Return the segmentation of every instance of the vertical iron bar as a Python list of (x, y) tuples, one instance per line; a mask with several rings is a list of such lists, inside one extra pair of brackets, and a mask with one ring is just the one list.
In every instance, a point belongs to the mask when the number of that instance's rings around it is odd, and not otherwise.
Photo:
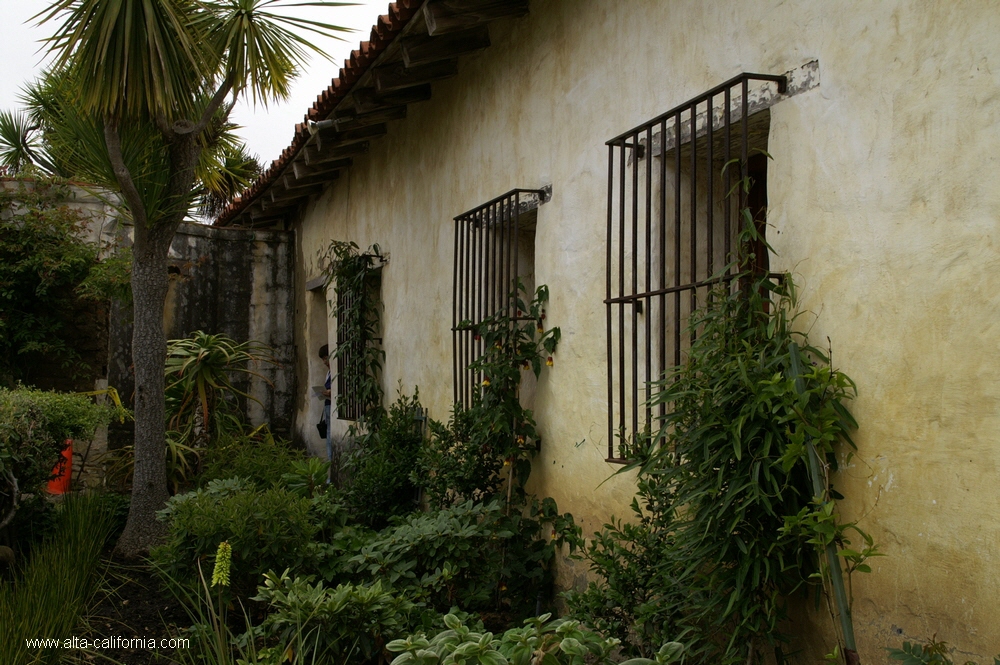
[[(691, 157), (690, 164), (691, 168), (690, 181), (690, 230), (689, 234), (690, 248), (689, 265), (690, 283), (693, 285), (697, 283), (697, 223), (698, 217), (697, 198), (697, 102), (692, 103), (690, 110), (691, 116), (691, 139), (690, 143)], [(689, 321), (697, 306), (697, 288), (692, 285), (690, 294)], [(695, 332), (692, 327), (689, 341), (693, 343), (695, 339)]]
[(706, 126), (707, 152), (707, 180), (706, 184), (707, 190), (707, 229), (706, 234), (707, 250), (706, 279), (712, 278), (714, 270), (714, 184), (713, 144), (714, 140), (713, 105), (713, 95), (708, 95), (707, 121)]
[[(474, 278), (476, 271), (476, 215), (471, 215), (467, 221), (469, 237), (468, 243), (469, 259), (465, 266), (466, 278), (466, 315), (470, 323), (475, 324), (476, 320), (476, 285)], [(472, 372), (469, 367), (476, 352), (476, 342), (474, 334), (471, 330), (466, 333), (467, 341), (465, 352), (465, 405), (469, 407), (472, 403), (472, 393), (475, 389)]]
[[(648, 294), (652, 289), (652, 168), (653, 157), (652, 124), (646, 127), (646, 147), (645, 151), (646, 171), (645, 249), (645, 292)], [(651, 428), (651, 407), (650, 403), (652, 395), (651, 379), (652, 367), (651, 324), (652, 320), (651, 301), (651, 296), (647, 295), (645, 301), (645, 371), (644, 382), (646, 407), (645, 412), (646, 425)]]
[[(660, 141), (661, 145), (660, 166), (660, 232), (659, 255), (660, 263), (659, 288), (666, 289), (666, 185), (666, 117), (660, 122)], [(658, 368), (662, 378), (666, 364), (666, 293), (660, 295), (659, 300), (660, 319), (657, 334), (660, 343)], [(661, 403), (659, 407), (659, 415), (661, 419), (666, 415), (666, 403)]]
[(638, 384), (639, 365), (638, 360), (638, 315), (639, 299), (634, 297), (639, 293), (638, 270), (638, 216), (639, 158), (638, 151), (639, 133), (635, 132), (632, 136), (632, 158), (633, 166), (631, 196), (632, 240), (631, 301), (632, 310), (631, 331), (632, 335), (631, 344), (632, 414), (632, 434), (634, 435), (639, 431), (638, 422), (638, 403), (639, 399)]
[(460, 244), (459, 239), (461, 222), (456, 217), (455, 222), (453, 273), (453, 357), (453, 403), (459, 401), (458, 361), (459, 357), (458, 337), (459, 333), (458, 328), (458, 324), (460, 320), (458, 317), (459, 305), (459, 275), (461, 271), (461, 263), (462, 257), (460, 251)]
[[(625, 199), (626, 144), (627, 140), (623, 138), (621, 142), (621, 151), (619, 161), (619, 274), (618, 297), (624, 297), (625, 293)], [(626, 384), (625, 359), (625, 302), (619, 304), (619, 341), (619, 432), (624, 443), (625, 432), (626, 404), (625, 394)]]
[(493, 254), (494, 245), (491, 231), (492, 219), (495, 213), (495, 206), (490, 206), (483, 210), (483, 240), (484, 260), (483, 269), (483, 319), (489, 318), (493, 314), (494, 299), (492, 279), (495, 256)]
[(743, 231), (743, 210), (748, 204), (745, 186), (748, 173), (748, 79), (744, 78), (742, 81), (741, 128), (741, 160), (740, 171), (741, 175), (740, 190), (740, 204), (738, 212), (739, 230)]
[[(675, 210), (674, 267), (674, 286), (681, 286), (681, 240), (682, 212), (681, 203), (682, 197), (681, 188), (682, 184), (681, 177), (681, 152), (682, 112), (678, 111), (674, 116), (675, 128)], [(673, 323), (674, 351), (674, 366), (680, 365), (681, 353), (680, 340), (681, 336), (680, 315), (681, 291), (676, 291), (674, 295), (674, 319)]]
[[(607, 459), (614, 459), (614, 432), (613, 371), (614, 373), (612, 334), (612, 303), (608, 302), (606, 306), (606, 339), (608, 370), (608, 453)], [(612, 296), (611, 290), (612, 286), (611, 280), (612, 268), (613, 234), (614, 146), (608, 145), (608, 188), (607, 221), (606, 276), (606, 297), (609, 301)]]
[[(520, 192), (516, 191), (514, 195), (513, 204), (513, 223), (516, 227), (520, 227)], [(514, 351), (513, 345), (510, 351), (511, 355), (511, 360), (513, 361), (515, 351)], [(519, 323), (516, 320), (512, 322), (514, 328), (518, 327)]]
[(501, 282), (502, 286), (504, 301), (504, 309), (505, 315), (509, 318), (513, 317), (512, 304), (510, 296), (510, 282), (512, 274), (511, 261), (513, 253), (513, 249), (511, 245), (511, 230), (513, 227), (512, 223), (508, 216), (503, 216), (501, 252), (503, 257), (501, 264), (502, 268)]
[(725, 183), (726, 199), (725, 204), (724, 227), (725, 236), (724, 240), (725, 260), (728, 264), (733, 261), (731, 244), (732, 236), (732, 228), (731, 224), (732, 214), (732, 201), (731, 192), (732, 184), (731, 143), (731, 88), (727, 87), (724, 96), (724, 155), (726, 174)]
[[(520, 227), (519, 222), (512, 229), (512, 235), (513, 255), (512, 268), (513, 272), (512, 279), (513, 283), (511, 286), (512, 290), (516, 292), (516, 285), (519, 275), (519, 251)], [(516, 295), (515, 297), (513, 307), (515, 314), (517, 310), (516, 303)]]
[[(476, 260), (475, 269), (472, 273), (472, 278), (476, 286), (476, 315), (475, 320), (477, 326), (482, 322), (486, 315), (485, 291), (486, 287), (482, 276), (486, 269), (486, 262), (485, 211), (480, 210), (478, 214), (478, 224), (476, 228)], [(482, 372), (476, 372), (473, 378), (473, 398), (482, 391), (482, 385), (483, 381)], [(484, 342), (481, 335), (473, 354), (472, 360), (476, 361), (483, 357)]]

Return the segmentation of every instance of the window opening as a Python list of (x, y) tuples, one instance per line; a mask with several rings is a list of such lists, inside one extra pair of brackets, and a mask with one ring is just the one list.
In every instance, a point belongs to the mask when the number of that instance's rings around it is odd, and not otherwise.
[[(766, 151), (770, 112), (757, 103), (763, 96), (760, 90), (751, 91), (751, 81), (785, 94), (787, 77), (744, 73), (608, 141), (608, 181), (606, 287), (606, 322), (608, 377), (608, 461), (623, 462), (627, 456), (621, 445), (637, 434), (656, 428), (655, 417), (665, 415), (665, 404), (654, 415), (648, 403), (651, 396), (650, 382), (662, 377), (666, 370), (681, 363), (695, 333), (684, 334), (691, 313), (698, 308), (714, 285), (730, 280), (739, 269), (767, 270), (767, 255), (762, 243), (754, 249), (754, 266), (729, 266), (744, 221), (740, 211), (748, 207), (759, 232), (763, 235), (766, 200)], [(749, 193), (737, 186), (746, 177), (753, 183)]]
[(551, 198), (551, 187), (540, 189), (515, 189), (454, 218), (455, 228), (453, 299), (453, 365), (454, 401), (466, 407), (472, 406), (474, 396), (480, 390), (482, 377), (469, 370), (469, 366), (483, 354), (483, 341), (474, 335), (474, 328), (487, 318), (503, 310), (513, 322), (522, 319), (511, 296), (519, 279), (529, 294), (534, 292), (534, 239), (538, 206)]

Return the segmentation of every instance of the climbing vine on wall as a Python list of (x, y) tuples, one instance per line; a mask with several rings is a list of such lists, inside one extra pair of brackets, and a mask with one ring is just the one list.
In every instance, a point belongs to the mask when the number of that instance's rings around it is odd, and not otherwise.
[(325, 286), (334, 288), (337, 323), (337, 343), (331, 355), (340, 387), (336, 399), (337, 413), (344, 417), (365, 422), (378, 418), (382, 412), (383, 389), (381, 385), (381, 373), (384, 354), (381, 345), (381, 267), (385, 259), (378, 245), (374, 243), (366, 252), (360, 252), (357, 243), (333, 240), (320, 254), (320, 265), (324, 266)]

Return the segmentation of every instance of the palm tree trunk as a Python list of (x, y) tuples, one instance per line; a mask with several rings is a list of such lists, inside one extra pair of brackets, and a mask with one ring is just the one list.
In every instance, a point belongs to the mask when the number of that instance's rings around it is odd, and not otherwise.
[(162, 542), (166, 534), (166, 526), (157, 520), (156, 511), (162, 509), (169, 495), (166, 481), (164, 375), (166, 340), (164, 329), (164, 308), (168, 286), (167, 257), (171, 242), (193, 195), (194, 169), (200, 150), (193, 134), (170, 136), (171, 178), (168, 196), (175, 203), (168, 218), (155, 221), (148, 219), (122, 160), (116, 131), (110, 125), (106, 130), (109, 152), (114, 164), (121, 167), (119, 180), (133, 216), (134, 228), (132, 275), (134, 319), (132, 353), (135, 376), (135, 436), (132, 499), (126, 526), (116, 546), (116, 552), (131, 559), (149, 551), (151, 547)]
[(134, 327), (132, 343), (132, 353), (135, 376), (135, 435), (132, 501), (125, 529), (116, 546), (116, 552), (131, 558), (147, 552), (150, 547), (161, 542), (166, 533), (165, 526), (156, 519), (156, 511), (162, 508), (168, 496), (165, 463), (165, 445), (164, 366), (166, 351), (163, 310), (167, 291), (167, 254), (173, 233), (157, 233), (136, 229), (133, 247), (132, 285), (134, 304)]

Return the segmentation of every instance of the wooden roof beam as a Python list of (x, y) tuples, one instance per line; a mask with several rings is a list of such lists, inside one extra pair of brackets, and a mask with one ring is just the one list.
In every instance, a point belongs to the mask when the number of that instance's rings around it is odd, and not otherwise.
[(358, 154), (362, 154), (368, 150), (368, 143), (364, 142), (342, 146), (326, 146), (322, 150), (314, 146), (306, 146), (302, 152), (304, 156), (305, 164), (311, 166), (339, 160)]
[(293, 176), (283, 175), (281, 181), (286, 191), (300, 190), (310, 188), (316, 185), (324, 185), (332, 182), (339, 178), (339, 169), (331, 172), (326, 172), (321, 175), (297, 179)]
[(325, 188), (325, 181), (307, 186), (299, 187), (290, 190), (278, 191), (278, 187), (271, 187), (270, 192), (271, 204), (279, 205), (300, 200), (322, 192)]
[(398, 106), (396, 107), (391, 107), (367, 113), (362, 113), (342, 117), (335, 120), (335, 128), (339, 131), (347, 132), (356, 130), (376, 124), (381, 124), (389, 121), (405, 119), (407, 111), (407, 106)]
[(358, 113), (365, 113), (377, 111), (387, 107), (399, 106), (424, 101), (431, 99), (431, 84), (424, 84), (408, 87), (398, 91), (379, 95), (375, 88), (369, 87), (359, 89), (354, 91), (353, 95), (356, 109)]
[(373, 69), (372, 74), (376, 90), (380, 94), (449, 78), (458, 75), (457, 59), (440, 61), (409, 68), (401, 61)]
[(528, 0), (429, 0), (423, 7), (424, 15), (429, 35), (434, 36), (464, 30), (499, 19), (525, 16), (528, 12)]
[(347, 145), (362, 142), (385, 135), (387, 132), (387, 126), (384, 122), (379, 124), (364, 126), (350, 131), (338, 132), (332, 128), (320, 130), (317, 134), (316, 139), (316, 144), (319, 149), (323, 149), (324, 145)]
[(488, 27), (484, 24), (471, 29), (453, 32), (440, 36), (433, 37), (421, 35), (404, 38), (400, 42), (404, 64), (407, 68), (471, 54), (491, 46)]
[(291, 175), (286, 170), (285, 177), (291, 176), (297, 180), (317, 178), (320, 178), (336, 174), (339, 169), (347, 167), (352, 164), (352, 159), (348, 158), (324, 163), (318, 166), (310, 166), (301, 161), (297, 160), (292, 163)]

